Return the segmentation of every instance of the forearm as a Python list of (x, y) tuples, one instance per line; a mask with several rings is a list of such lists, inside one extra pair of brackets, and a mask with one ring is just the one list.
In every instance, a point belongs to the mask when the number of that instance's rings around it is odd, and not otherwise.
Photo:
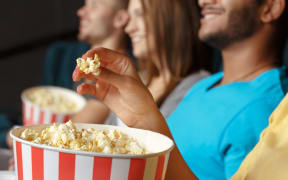
[(160, 133), (167, 136), (172, 139), (172, 136), (168, 127), (166, 123), (165, 119), (157, 107), (156, 105), (155, 108), (152, 108), (154, 109), (149, 111), (151, 112), (141, 115), (139, 116), (141, 117), (136, 117), (135, 125), (133, 125), (133, 129), (134, 128), (144, 129)]
[[(168, 168), (167, 166), (166, 180), (173, 180), (177, 179), (186, 180), (196, 180), (197, 178), (193, 173), (186, 163), (181, 155), (176, 145), (175, 148), (171, 151), (169, 159)], [(135, 125), (137, 129), (138, 128), (145, 129), (160, 133), (165, 135), (172, 139), (173, 139), (172, 135), (167, 124), (165, 119), (160, 112), (155, 110), (156, 111), (152, 113), (152, 112), (147, 115), (144, 120)]]
[(176, 146), (170, 154), (169, 161), (167, 169), (166, 178), (164, 179), (169, 180), (178, 180), (176, 179), (183, 180), (197, 180), (197, 178), (193, 173), (184, 160), (181, 155), (177, 147)]

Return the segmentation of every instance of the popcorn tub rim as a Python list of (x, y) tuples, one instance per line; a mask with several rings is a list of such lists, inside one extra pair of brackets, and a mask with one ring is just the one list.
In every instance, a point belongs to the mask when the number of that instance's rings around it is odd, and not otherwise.
[[(138, 136), (144, 135), (157, 136), (168, 143), (167, 148), (162, 149), (158, 152), (154, 152), (145, 154), (108, 154), (96, 152), (91, 152), (80, 150), (73, 150), (62, 148), (55, 147), (42, 144), (39, 144), (27, 141), (22, 139), (18, 137), (15, 133), (19, 133), (19, 134), (28, 128), (39, 129), (43, 129), (48, 127), (52, 125), (51, 124), (47, 124), (28, 126), (19, 127), (12, 130), (9, 133), (12, 139), (23, 144), (25, 144), (29, 146), (38, 148), (51, 151), (79, 155), (87, 156), (92, 157), (96, 156), (99, 157), (108, 158), (131, 159), (144, 159), (161, 155), (172, 151), (175, 145), (173, 141), (168, 137), (159, 133), (147, 130), (145, 130), (134, 128), (120, 127), (108, 125), (90, 124), (79, 123), (75, 123), (76, 128), (93, 128), (97, 130), (104, 130), (115, 129), (120, 131), (128, 135), (129, 136), (134, 133), (138, 133)], [(141, 145), (142, 145), (141, 141), (140, 144)]]
[[(37, 106), (39, 109), (47, 112), (47, 111), (61, 115), (72, 115), (78, 112), (85, 106), (87, 102), (85, 98), (84, 97), (69, 89), (64, 88), (55, 86), (35, 86), (23, 90), (21, 94), (21, 100), (26, 103), (28, 103), (34, 106)], [(53, 89), (57, 91), (61, 91), (70, 95), (73, 96), (79, 100), (80, 100), (81, 105), (78, 107), (76, 111), (71, 112), (67, 112), (55, 111), (51, 109), (46, 107), (42, 107), (28, 99), (27, 96), (27, 92), (28, 94), (31, 90), (32, 91), (38, 89)]]

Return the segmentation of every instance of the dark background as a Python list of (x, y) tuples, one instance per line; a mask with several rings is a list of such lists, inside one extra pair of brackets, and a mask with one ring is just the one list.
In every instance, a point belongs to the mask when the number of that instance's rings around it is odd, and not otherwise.
[(16, 0), (11, 0), (7, 1), (1, 1), (0, 12), (0, 20), (1, 24), (0, 29), (0, 80), (1, 84), (0, 99), (0, 107), (21, 109), (21, 102), (20, 95), (23, 90), (29, 87), (34, 86), (39, 84), (41, 74), (46, 50), (49, 45), (57, 40), (75, 40), (77, 34), (78, 20), (76, 12), (83, 4), (83, 0), (47, 0), (49, 1), (37, 0), (22, 1)]

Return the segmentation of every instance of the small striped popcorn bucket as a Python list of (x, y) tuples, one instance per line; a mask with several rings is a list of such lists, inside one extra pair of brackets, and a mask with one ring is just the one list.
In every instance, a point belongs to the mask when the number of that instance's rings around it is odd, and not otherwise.
[[(84, 97), (69, 89), (52, 86), (37, 86), (24, 90), (21, 95), (22, 103), (22, 114), (23, 124), (26, 125), (47, 124), (56, 123), (60, 123), (67, 122), (74, 114), (82, 109), (86, 105), (86, 101)], [(65, 112), (59, 110), (55, 110), (56, 108), (52, 109), (48, 107), (42, 106), (32, 101), (29, 97), (33, 92), (35, 97), (35, 92), (41, 91), (41, 94), (37, 95), (37, 101), (42, 100), (40, 99), (45, 99), (47, 101), (47, 97), (52, 94), (56, 94), (60, 98), (67, 99), (71, 102), (75, 103), (74, 109), (69, 111), (66, 110)], [(42, 92), (50, 92), (46, 94)], [(47, 96), (45, 97), (43, 98), (43, 96)], [(59, 104), (61, 103), (63, 102), (59, 102)]]
[(136, 139), (138, 143), (150, 153), (142, 155), (118, 154), (109, 154), (81, 151), (76, 151), (53, 147), (45, 145), (41, 145), (26, 141), (19, 138), (20, 134), (27, 128), (31, 128), (39, 131), (49, 126), (48, 125), (26, 126), (12, 130), (9, 135), (13, 138), (15, 166), (18, 180), (164, 180), (170, 152), (173, 149), (174, 145), (173, 141), (167, 137), (158, 133), (139, 129), (111, 126), (107, 125), (75, 124), (76, 128), (80, 128), (109, 129), (116, 129)]

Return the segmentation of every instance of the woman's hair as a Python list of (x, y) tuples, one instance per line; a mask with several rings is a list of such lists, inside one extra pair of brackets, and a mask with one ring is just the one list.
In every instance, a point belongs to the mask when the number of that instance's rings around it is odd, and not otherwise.
[[(160, 68), (167, 66), (175, 79), (180, 80), (190, 74), (198, 71), (201, 69), (210, 69), (210, 49), (199, 41), (198, 36), (198, 32), (200, 25), (200, 15), (199, 10), (197, 7), (197, 1), (191, 0), (141, 0), (142, 4), (148, 37), (148, 49), (151, 49), (150, 44), (156, 49), (156, 57), (160, 62)], [(152, 77), (157, 76), (159, 73), (151, 61), (144, 61), (145, 72), (147, 70), (147, 85), (151, 82)]]
[(127, 9), (128, 8), (129, 0), (113, 0), (116, 2), (119, 9)]

